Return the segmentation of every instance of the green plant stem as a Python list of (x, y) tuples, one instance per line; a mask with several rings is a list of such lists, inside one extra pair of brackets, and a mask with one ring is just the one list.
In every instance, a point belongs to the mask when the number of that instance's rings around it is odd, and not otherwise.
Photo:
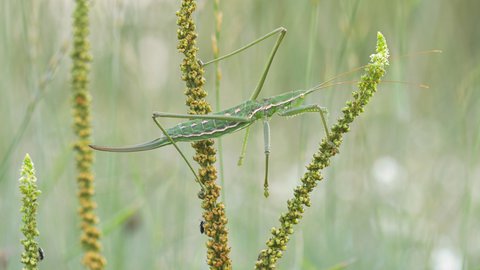
[[(220, 55), (219, 44), (221, 29), (223, 15), (220, 9), (220, 0), (214, 0), (213, 5), (215, 21), (215, 32), (213, 37), (212, 35), (212, 44), (213, 56), (216, 60)], [(220, 82), (222, 76), (220, 66), (220, 62), (216, 61), (214, 64), (215, 74), (215, 103), (216, 111), (221, 111), (220, 94)], [(218, 144), (219, 158), (220, 183), (223, 188), (221, 192), (222, 196), (222, 199), (225, 203), (226, 197), (225, 193), (224, 168), (223, 148), (222, 137), (217, 139)]]
[[(310, 28), (308, 53), (306, 69), (305, 74), (305, 89), (309, 89), (308, 88), (311, 82), (312, 70), (312, 66), (314, 58), (315, 46), (317, 35), (318, 26), (319, 8), (319, 1), (311, 1), (312, 3), (310, 19)], [(306, 128), (305, 122), (305, 118), (301, 118), (298, 139), (299, 137), (299, 149), (298, 160), (302, 160), (305, 154), (305, 150), (306, 134), (305, 130)], [(303, 170), (303, 167), (299, 161), (297, 169), (299, 178), (301, 175), (301, 170)]]
[(9, 160), (12, 154), (17, 148), (18, 145), (22, 139), (30, 122), (37, 105), (45, 94), (45, 90), (48, 85), (53, 79), (59, 66), (63, 59), (69, 47), (66, 42), (59, 50), (50, 60), (49, 64), (44, 74), (36, 86), (35, 92), (33, 97), (28, 104), (23, 118), (18, 129), (15, 134), (14, 139), (10, 143), (4, 155), (0, 164), (0, 182), (2, 181), (8, 168)]

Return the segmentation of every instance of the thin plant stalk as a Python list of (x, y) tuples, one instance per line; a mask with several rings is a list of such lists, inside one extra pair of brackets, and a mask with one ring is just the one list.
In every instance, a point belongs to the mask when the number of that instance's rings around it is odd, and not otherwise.
[[(311, 82), (312, 72), (312, 67), (314, 58), (315, 46), (317, 35), (318, 26), (319, 8), (319, 0), (312, 0), (311, 3), (310, 26), (309, 27), (309, 41), (307, 62), (305, 74), (305, 84), (306, 90), (308, 88)], [(305, 118), (301, 118), (298, 139), (299, 137), (299, 153), (298, 160), (303, 160), (305, 152), (305, 146), (306, 138), (305, 131), (306, 127), (305, 122)], [(300, 173), (303, 168), (300, 162), (297, 168), (300, 177)]]
[[(214, 35), (212, 35), (212, 44), (213, 58), (216, 59), (220, 56), (219, 44), (222, 22), (223, 18), (223, 14), (220, 9), (220, 0), (214, 0), (213, 3), (215, 22), (215, 28)], [(220, 96), (220, 83), (222, 76), (219, 60), (214, 63), (215, 77), (215, 103), (216, 111), (221, 111)], [(224, 169), (223, 149), (222, 138), (217, 138), (218, 145), (218, 149), (219, 153), (218, 157), (220, 176), (220, 183), (223, 188), (221, 192), (223, 201), (226, 201), (225, 192)]]
[(14, 139), (10, 143), (0, 163), (0, 183), (2, 180), (4, 175), (7, 170), (10, 158), (12, 154), (16, 150), (18, 145), (22, 139), (29, 125), (34, 112), (37, 106), (42, 98), (45, 94), (47, 86), (53, 79), (59, 66), (63, 59), (68, 49), (68, 45), (66, 42), (59, 50), (51, 59), (44, 74), (38, 83), (37, 83), (33, 98), (31, 100), (28, 104), (24, 116), (18, 129), (15, 134)]

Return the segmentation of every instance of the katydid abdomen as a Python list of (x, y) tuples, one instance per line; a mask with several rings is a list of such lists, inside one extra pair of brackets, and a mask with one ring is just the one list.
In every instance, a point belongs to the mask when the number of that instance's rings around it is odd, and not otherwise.
[[(165, 130), (174, 142), (191, 142), (219, 137), (231, 133), (238, 131), (247, 127), (255, 121), (255, 114), (251, 114), (259, 109), (262, 108), (262, 104), (256, 101), (248, 101), (241, 104), (223, 111), (211, 114), (215, 116), (233, 116), (247, 118), (254, 121), (237, 121), (213, 119), (196, 119), (180, 123), (171, 128)], [(93, 149), (111, 152), (133, 152), (150, 150), (172, 144), (169, 138), (165, 136), (163, 136), (151, 141), (135, 145), (122, 147), (111, 147), (90, 145)]]

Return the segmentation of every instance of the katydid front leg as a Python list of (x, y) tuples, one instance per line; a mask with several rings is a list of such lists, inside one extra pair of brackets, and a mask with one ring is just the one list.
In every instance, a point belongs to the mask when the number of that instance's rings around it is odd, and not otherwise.
[[(294, 116), (309, 112), (319, 112), (321, 116), (322, 122), (327, 136), (328, 138), (329, 133), (326, 121), (325, 114), (328, 114), (327, 109), (315, 104), (310, 105), (304, 105), (296, 107), (285, 109), (278, 112), (278, 115), (288, 117)], [(268, 182), (269, 160), (269, 155), (271, 150), (270, 137), (270, 126), (268, 121), (268, 117), (265, 117), (263, 121), (264, 127), (264, 142), (265, 164), (264, 192), (264, 196), (267, 197), (270, 195), (268, 190), (269, 186)]]
[(268, 181), (269, 161), (269, 156), (271, 147), (270, 142), (270, 128), (269, 123), (267, 118), (264, 118), (263, 125), (264, 123), (264, 143), (265, 163), (265, 167), (264, 188), (264, 196), (267, 198), (269, 195), (268, 187), (269, 187)]
[(327, 137), (329, 136), (329, 132), (327, 123), (325, 115), (329, 113), (328, 112), (326, 108), (316, 104), (310, 104), (308, 105), (302, 105), (297, 107), (293, 107), (279, 111), (278, 114), (279, 116), (290, 117), (296, 116), (304, 113), (313, 112), (319, 112), (321, 116), (323, 126)]

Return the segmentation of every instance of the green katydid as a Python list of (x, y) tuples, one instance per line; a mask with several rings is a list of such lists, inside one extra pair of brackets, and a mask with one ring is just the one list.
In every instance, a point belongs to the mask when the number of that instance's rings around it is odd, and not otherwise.
[[(162, 130), (164, 136), (151, 141), (136, 145), (124, 147), (109, 147), (90, 145), (93, 149), (112, 152), (133, 152), (150, 150), (168, 145), (173, 144), (192, 171), (198, 182), (198, 178), (190, 163), (176, 144), (176, 142), (189, 142), (215, 138), (241, 130), (246, 128), (246, 133), (243, 142), (242, 150), (239, 162), (240, 166), (245, 153), (249, 130), (249, 126), (258, 120), (263, 120), (265, 153), (265, 161), (266, 167), (264, 180), (265, 196), (268, 196), (268, 165), (270, 149), (270, 134), (269, 119), (275, 114), (282, 116), (294, 116), (308, 112), (316, 112), (320, 113), (323, 125), (328, 136), (328, 130), (325, 118), (326, 109), (317, 105), (302, 105), (306, 95), (325, 87), (331, 80), (307, 90), (298, 90), (274, 96), (257, 101), (257, 98), (262, 88), (274, 57), (286, 33), (286, 29), (281, 27), (231, 53), (208, 62), (199, 64), (204, 66), (226, 58), (238, 53), (278, 33), (279, 35), (269, 57), (261, 77), (254, 92), (249, 100), (231, 108), (222, 111), (207, 115), (193, 115), (158, 112), (153, 112), (153, 119), (158, 127)], [(189, 121), (183, 122), (165, 130), (156, 119), (161, 117), (190, 119)], [(202, 183), (199, 184), (203, 187)]]

